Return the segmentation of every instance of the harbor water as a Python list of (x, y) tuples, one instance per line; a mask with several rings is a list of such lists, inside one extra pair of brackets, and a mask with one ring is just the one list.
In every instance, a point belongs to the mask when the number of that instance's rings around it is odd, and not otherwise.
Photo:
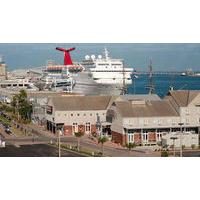
[[(176, 90), (184, 89), (185, 90), (200, 90), (200, 77), (181, 76), (179, 75), (154, 75), (153, 78), (153, 82), (155, 86), (155, 93), (159, 95), (160, 97), (164, 97), (167, 93), (168, 92), (170, 87), (173, 87), (175, 91)], [(133, 79), (133, 84), (128, 87), (128, 93), (131, 94), (147, 94), (148, 92), (147, 88), (146, 90), (146, 85), (148, 84), (149, 78), (148, 80), (148, 75), (139, 75), (139, 77), (137, 79)]]

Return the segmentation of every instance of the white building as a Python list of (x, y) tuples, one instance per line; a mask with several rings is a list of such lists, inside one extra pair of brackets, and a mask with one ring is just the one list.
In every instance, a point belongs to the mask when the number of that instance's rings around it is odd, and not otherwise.
[(180, 148), (181, 144), (187, 148), (189, 148), (198, 147), (199, 143), (199, 134), (194, 133), (190, 132), (186, 132), (182, 133), (181, 132), (178, 132), (174, 133), (164, 134), (162, 137), (162, 143), (164, 146), (166, 145), (170, 147), (171, 147), (173, 144), (175, 148)]

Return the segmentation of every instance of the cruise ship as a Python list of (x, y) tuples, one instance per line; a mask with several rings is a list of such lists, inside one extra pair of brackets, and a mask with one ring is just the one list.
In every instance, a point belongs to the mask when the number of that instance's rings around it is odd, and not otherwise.
[[(48, 61), (47, 65), (39, 68), (40, 69), (32, 69), (27, 72), (29, 79), (33, 81), (36, 86), (41, 90), (49, 90), (65, 92), (69, 92), (86, 95), (117, 95), (121, 94), (124, 86), (132, 83), (131, 77), (132, 69), (128, 68), (124, 68), (123, 60), (119, 59), (111, 59), (108, 54), (108, 50), (105, 50), (105, 58), (99, 56), (96, 60), (94, 54), (91, 58), (88, 63), (88, 55), (85, 60), (87, 60), (83, 66), (83, 62), (79, 63), (72, 62), (70, 55), (68, 51), (72, 49), (67, 50), (60, 48), (64, 51), (66, 51), (67, 57), (69, 60), (65, 59), (63, 60), (67, 61), (62, 64), (56, 64), (55, 61)], [(95, 76), (97, 71), (98, 76)], [(108, 67), (106, 69), (105, 63)]]
[(95, 82), (99, 84), (114, 85), (122, 86), (124, 85), (128, 85), (132, 84), (132, 80), (131, 76), (133, 73), (133, 68), (125, 68), (124, 65), (124, 60), (122, 59), (114, 59), (109, 56), (109, 53), (107, 49), (105, 48), (104, 52), (104, 56), (99, 55), (96, 59), (94, 55), (93, 55), (92, 59), (94, 60), (94, 64), (92, 68), (91, 66), (89, 69), (91, 73), (92, 77)]
[(99, 84), (94, 81), (91, 76), (91, 73), (87, 67), (84, 67), (84, 70), (77, 72), (78, 71), (73, 71), (73, 72), (68, 70), (68, 66), (64, 65), (58, 65), (54, 63), (50, 65), (44, 66), (42, 70), (41, 74), (43, 74), (39, 81), (37, 81), (37, 84), (39, 88), (41, 84), (42, 85), (42, 89), (44, 89), (61, 92), (70, 92), (85, 95), (104, 95), (111, 94), (116, 95), (120, 94), (120, 89), (115, 86), (116, 85), (110, 85), (108, 88), (107, 86), (103, 84)]

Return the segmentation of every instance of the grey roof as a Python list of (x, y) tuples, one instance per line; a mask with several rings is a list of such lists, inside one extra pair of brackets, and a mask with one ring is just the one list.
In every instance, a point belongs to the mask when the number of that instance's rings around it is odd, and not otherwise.
[(156, 117), (175, 116), (179, 116), (175, 109), (172, 106), (169, 101), (165, 100), (158, 100), (156, 101), (145, 101), (144, 104), (134, 104), (130, 101), (125, 101), (115, 102), (117, 109), (123, 118), (124, 117)]
[(67, 96), (65, 97), (53, 97), (50, 99), (52, 102), (56, 111), (71, 111), (92, 110), (106, 110), (110, 102), (111, 98), (111, 96)]
[(171, 101), (175, 101), (176, 104), (181, 107), (185, 107), (189, 105), (194, 99), (198, 95), (200, 94), (200, 90), (179, 90), (175, 91), (170, 91), (166, 97), (165, 98), (165, 99), (169, 99)]
[[(27, 93), (28, 97), (33, 98), (45, 98), (56, 97), (60, 98), (61, 97), (70, 96), (74, 96), (77, 94), (69, 93), (65, 93), (59, 92), (61, 93), (49, 91), (41, 91), (35, 92), (35, 91), (33, 92), (29, 92)], [(79, 96), (81, 95), (76, 95)]]
[(118, 101), (129, 100), (127, 101), (132, 100), (140, 100), (138, 99), (145, 100), (161, 100), (159, 96), (156, 94), (137, 94), (133, 95), (123, 95), (119, 96), (116, 100)]

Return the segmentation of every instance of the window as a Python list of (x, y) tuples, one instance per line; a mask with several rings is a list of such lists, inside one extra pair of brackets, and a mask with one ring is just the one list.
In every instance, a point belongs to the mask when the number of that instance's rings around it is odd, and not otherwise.
[(73, 123), (72, 129), (73, 133), (76, 132), (78, 132), (78, 124), (77, 123)]
[(158, 119), (158, 125), (161, 125), (162, 123), (162, 119)]
[(73, 116), (73, 114), (70, 115)]
[(129, 143), (133, 143), (134, 142), (134, 138), (133, 134), (128, 134), (128, 141)]
[(144, 125), (148, 125), (148, 119), (144, 119)]
[(142, 136), (144, 141), (147, 141), (148, 139), (148, 133), (143, 133), (143, 135)]
[(175, 119), (172, 119), (172, 123), (173, 125), (176, 124)]
[(189, 110), (188, 107), (185, 111), (186, 115), (189, 115)]
[(85, 116), (86, 116), (85, 112), (84, 115)]
[(86, 132), (90, 132), (91, 128), (91, 127), (89, 122), (86, 123), (86, 129), (85, 127), (86, 131)]
[(92, 116), (92, 113), (90, 113), (90, 116)]
[(79, 112), (77, 115), (78, 116), (80, 116)]

